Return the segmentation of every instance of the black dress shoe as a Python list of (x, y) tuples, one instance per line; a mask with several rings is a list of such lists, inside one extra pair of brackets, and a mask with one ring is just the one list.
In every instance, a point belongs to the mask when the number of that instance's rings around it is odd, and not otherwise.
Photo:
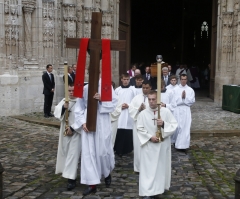
[(53, 117), (55, 116), (51, 113), (49, 113), (48, 115), (49, 117)]
[(111, 175), (109, 173), (109, 176), (105, 178), (105, 183), (106, 187), (109, 187), (111, 184)]
[(49, 118), (49, 116), (45, 114), (44, 116), (45, 118)]
[(153, 196), (144, 196), (143, 199), (155, 199), (155, 197)]
[(83, 193), (84, 196), (91, 194), (91, 193), (95, 193), (97, 189), (96, 190), (96, 185), (93, 189), (90, 185)]
[(74, 180), (68, 179), (67, 190), (70, 191), (76, 187), (76, 180)]

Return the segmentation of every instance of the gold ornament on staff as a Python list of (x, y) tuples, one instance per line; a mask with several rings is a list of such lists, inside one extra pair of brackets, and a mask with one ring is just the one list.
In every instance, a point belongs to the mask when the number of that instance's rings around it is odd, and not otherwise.
[[(65, 103), (69, 104), (67, 103), (69, 103), (69, 99), (68, 86), (68, 65), (66, 61), (64, 63), (64, 73), (65, 89)], [(65, 120), (66, 126), (65, 124), (64, 136), (68, 135), (67, 134), (67, 130), (69, 126), (68, 123), (68, 115), (69, 117), (68, 111), (68, 107), (66, 111), (65, 109)]]
[[(158, 113), (158, 119), (161, 119), (160, 113), (161, 97), (161, 72), (162, 70), (161, 65), (162, 59), (162, 55), (157, 55), (156, 59), (157, 61), (157, 97)], [(164, 140), (163, 136), (162, 138), (161, 126), (158, 126), (158, 129), (156, 133), (156, 136), (159, 140), (159, 142), (165, 141)]]

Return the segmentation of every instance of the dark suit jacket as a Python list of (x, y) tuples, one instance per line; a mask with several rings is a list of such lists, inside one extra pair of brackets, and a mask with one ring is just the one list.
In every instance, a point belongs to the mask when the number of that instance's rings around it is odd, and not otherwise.
[[(165, 87), (168, 86), (170, 83), (170, 76), (168, 76), (168, 78), (167, 85), (165, 85)], [(164, 80), (164, 78), (162, 75), (162, 80)], [(166, 81), (164, 81), (164, 82), (165, 82)]]
[[(69, 76), (68, 74), (68, 85), (73, 84), (74, 84), (74, 79), (71, 74), (72, 80)], [(63, 81), (65, 84), (65, 75), (63, 75)]]
[(42, 80), (44, 85), (43, 90), (43, 94), (48, 95), (50, 95), (54, 93), (52, 92), (50, 91), (55, 88), (55, 83), (54, 76), (51, 72), (51, 77), (52, 81), (51, 81), (49, 76), (47, 72), (45, 72), (42, 76)]
[(157, 88), (157, 78), (155, 77), (151, 77), (151, 75), (149, 80), (148, 80), (146, 76), (146, 75), (147, 74), (143, 75), (144, 82), (146, 80), (151, 81), (150, 82), (152, 86), (152, 90), (158, 89)]
[(135, 77), (133, 77), (130, 79), (130, 83), (129, 83), (131, 86), (135, 86), (136, 84)]

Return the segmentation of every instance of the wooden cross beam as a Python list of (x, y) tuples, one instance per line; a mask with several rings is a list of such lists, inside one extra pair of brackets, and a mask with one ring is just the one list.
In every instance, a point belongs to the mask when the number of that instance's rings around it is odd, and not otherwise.
[[(89, 76), (88, 98), (87, 117), (86, 125), (89, 131), (96, 131), (96, 127), (97, 111), (98, 101), (93, 98), (93, 97), (98, 90), (99, 75), (100, 57), (100, 53), (102, 45), (101, 37), (102, 19), (102, 13), (100, 12), (93, 12), (92, 14), (91, 29), (91, 37), (89, 41), (88, 50), (90, 50), (90, 55)], [(111, 50), (120, 51), (125, 51), (126, 47), (126, 41), (124, 40), (111, 40), (110, 43)], [(66, 47), (69, 48), (79, 48), (80, 40), (82, 39), (78, 38), (66, 38)]]

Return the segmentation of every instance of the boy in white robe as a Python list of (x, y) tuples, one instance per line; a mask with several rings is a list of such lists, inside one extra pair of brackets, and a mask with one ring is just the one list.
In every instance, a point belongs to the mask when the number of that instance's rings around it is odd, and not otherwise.
[[(57, 174), (61, 172), (63, 177), (68, 179), (67, 190), (72, 190), (76, 185), (77, 171), (78, 165), (81, 149), (81, 129), (73, 129), (74, 123), (75, 121), (74, 114), (76, 99), (73, 95), (74, 87), (75, 86), (69, 86), (68, 88), (70, 101), (68, 102), (70, 103), (65, 103), (65, 98), (61, 100), (61, 102), (55, 107), (54, 116), (61, 121), (61, 125), (59, 135), (59, 139), (57, 156), (56, 169), (55, 173)], [(66, 131), (66, 136), (64, 136), (65, 128), (66, 127), (65, 116), (66, 109), (68, 109), (69, 115), (68, 119), (69, 125), (69, 126)]]
[[(154, 195), (162, 194), (164, 190), (168, 190), (170, 186), (171, 176), (171, 143), (170, 136), (173, 134), (177, 127), (177, 122), (170, 111), (167, 108), (161, 107), (160, 111), (161, 119), (157, 119), (158, 115), (157, 96), (157, 91), (151, 91), (148, 95), (149, 106), (139, 114), (137, 122), (137, 132), (140, 142), (141, 146), (140, 155), (140, 162), (139, 185), (139, 195), (146, 199), (155, 198)], [(158, 137), (155, 136), (159, 125), (161, 127), (162, 135), (164, 141), (160, 142)]]
[(167, 94), (168, 92), (172, 92), (174, 88), (178, 87), (177, 80), (177, 76), (173, 75), (171, 76), (170, 77), (170, 84), (167, 86), (166, 87), (167, 91), (166, 89)]
[(183, 73), (180, 77), (180, 81), (181, 83), (178, 87), (173, 90), (174, 92), (174, 98), (173, 102), (174, 110), (173, 114), (174, 116), (178, 122), (178, 127), (176, 131), (172, 137), (172, 143), (175, 143), (175, 147), (176, 149), (180, 149), (185, 152), (189, 147), (190, 143), (190, 130), (192, 118), (191, 117), (191, 111), (190, 107), (192, 106), (195, 101), (195, 93), (193, 89), (187, 85), (187, 75)]
[(82, 144), (81, 167), (81, 183), (89, 185), (87, 189), (83, 193), (84, 196), (91, 194), (96, 192), (96, 185), (100, 184), (100, 180), (103, 176), (105, 179), (105, 183), (107, 187), (111, 185), (111, 171), (113, 170), (115, 162), (114, 157), (113, 149), (111, 139), (111, 126), (110, 113), (114, 111), (117, 103), (117, 98), (113, 89), (112, 90), (112, 101), (106, 102), (101, 102), (101, 93), (100, 95), (101, 88), (101, 78), (99, 82), (98, 92), (92, 97), (98, 101), (97, 120), (95, 132), (90, 132), (87, 127), (86, 120), (87, 109), (88, 93), (88, 85), (84, 86), (83, 98), (78, 98), (76, 103), (75, 114), (76, 127), (82, 127)]
[(149, 106), (148, 101), (147, 95), (151, 90), (151, 84), (149, 81), (145, 80), (142, 84), (142, 94), (139, 94), (134, 97), (131, 102), (129, 108), (129, 113), (132, 118), (134, 121), (133, 132), (134, 158), (134, 164), (133, 162), (135, 172), (139, 172), (140, 156), (140, 144), (139, 139), (137, 135), (137, 130), (136, 126), (137, 120), (139, 114), (142, 110), (146, 109), (147, 106)]
[(115, 143), (114, 147), (114, 151), (116, 151), (116, 154), (122, 157), (122, 155), (132, 152), (133, 148), (133, 136), (132, 132), (133, 126), (133, 119), (130, 117), (128, 109), (132, 99), (135, 97), (136, 93), (136, 89), (132, 86), (129, 85), (130, 78), (128, 73), (125, 73), (121, 75), (121, 79), (122, 85), (118, 87), (115, 91), (119, 98), (117, 107), (121, 106), (121, 112), (118, 119), (118, 126)]
[(143, 94), (142, 90), (142, 86), (143, 78), (141, 74), (135, 76), (135, 83), (136, 81), (135, 85), (136, 93), (138, 95), (139, 94)]

